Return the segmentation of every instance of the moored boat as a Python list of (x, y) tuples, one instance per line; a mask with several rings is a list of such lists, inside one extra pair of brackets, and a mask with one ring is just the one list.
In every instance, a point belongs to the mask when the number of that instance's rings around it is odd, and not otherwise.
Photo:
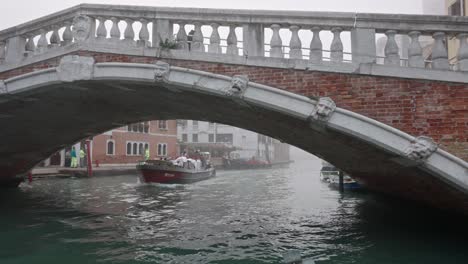
[[(339, 178), (340, 170), (326, 161), (322, 161), (322, 168), (320, 172), (320, 179), (323, 181), (328, 183), (331, 188), (335, 189), (339, 189), (340, 186), (339, 182)], [(362, 186), (348, 175), (345, 173), (343, 176), (343, 190), (357, 191), (362, 190)]]
[[(208, 158), (202, 166), (200, 161), (191, 160), (184, 157), (181, 157), (174, 161), (168, 160), (147, 160), (137, 165), (137, 170), (139, 170), (141, 174), (140, 176), (141, 182), (148, 183), (191, 183), (207, 179), (215, 176), (216, 172), (209, 162)], [(205, 153), (201, 155), (210, 155)]]

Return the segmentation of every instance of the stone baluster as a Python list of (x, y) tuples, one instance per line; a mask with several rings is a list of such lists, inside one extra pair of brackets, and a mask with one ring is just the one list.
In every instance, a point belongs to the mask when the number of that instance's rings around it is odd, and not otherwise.
[(36, 47), (34, 41), (34, 35), (29, 35), (28, 38), (27, 42), (26, 40), (25, 50), (25, 54), (24, 54), (26, 57), (31, 56), (34, 54)]
[(60, 40), (61, 42), (60, 37), (58, 31), (58, 27), (54, 27), (52, 34), (50, 38), (50, 43), (51, 47), (58, 47), (60, 44)]
[(72, 43), (73, 39), (73, 34), (71, 28), (71, 24), (73, 24), (69, 21), (68, 21), (66, 22), (65, 23), (65, 29), (63, 33), (62, 38), (63, 40), (61, 45), (64, 46), (68, 45), (68, 44)]
[(111, 26), (110, 34), (111, 40), (115, 42), (120, 40), (120, 30), (118, 26), (119, 19), (115, 17), (113, 17), (111, 18), (112, 24), (112, 28)]
[(96, 32), (96, 37), (98, 41), (102, 41), (106, 39), (107, 35), (107, 30), (105, 24), (106, 19), (102, 17), (98, 17), (97, 20), (99, 21), (99, 25)]
[(5, 59), (6, 49), (6, 42), (4, 41), (0, 41), (0, 64), (2, 64), (3, 63)]
[(124, 42), (129, 45), (135, 45), (135, 34), (133, 28), (133, 21), (134, 20), (126, 18), (128, 19), (125, 19), (126, 25), (126, 27), (124, 31)]
[(298, 32), (300, 28), (299, 26), (294, 25), (289, 27), (292, 34), (290, 42), (290, 48), (289, 57), (292, 59), (302, 59), (302, 44), (298, 34)]
[(394, 30), (387, 30), (385, 33), (387, 37), (387, 41), (384, 49), (385, 55), (384, 63), (385, 65), (389, 65), (400, 66), (400, 62), (399, 49), (397, 42), (396, 44), (395, 36), (397, 32)]
[(419, 37), (421, 33), (418, 31), (412, 31), (408, 33), (408, 34), (411, 39), (411, 43), (408, 49), (409, 67), (413, 67), (424, 68), (425, 66), (424, 59), (422, 55), (422, 48), (419, 41)]
[(320, 38), (320, 31), (322, 30), (318, 27), (314, 27), (310, 30), (313, 32), (313, 37), (310, 46), (310, 53), (309, 60), (314, 63), (318, 63), (322, 62), (323, 54), (323, 46), (322, 42)]
[(237, 45), (237, 41), (236, 31), (235, 33), (236, 26), (234, 25), (230, 25), (229, 28), (229, 33), (227, 37), (227, 47), (226, 54), (233, 55), (239, 55), (239, 51)]
[(273, 34), (270, 43), (270, 57), (280, 58), (284, 58), (284, 55), (282, 47), (282, 42), (281, 38), (279, 34), (279, 29), (280, 31), (281, 27), (279, 24), (274, 24), (270, 26), (273, 31)]
[(459, 38), (459, 43), (460, 43), (458, 52), (457, 56), (458, 60), (458, 70), (461, 71), (468, 71), (468, 46), (467, 41), (468, 37), (468, 33), (461, 33), (457, 35), (458, 40)]
[(212, 29), (212, 33), (210, 37), (210, 43), (208, 47), (208, 52), (211, 53), (222, 53), (221, 47), (220, 44), (220, 36), (218, 31), (219, 25), (220, 24), (214, 23), (211, 24)]
[(199, 22), (195, 22), (197, 23), (194, 23), (195, 28), (194, 33), (192, 40), (191, 47), (191, 51), (202, 52), (206, 51), (205, 50), (203, 42), (203, 35), (201, 29), (202, 24)]
[(333, 62), (342, 62), (343, 60), (343, 44), (341, 40), (341, 36), (342, 29), (338, 27), (335, 27), (330, 30), (333, 34), (333, 39), (330, 48), (330, 60)]
[(142, 26), (139, 33), (139, 37), (138, 46), (146, 47), (150, 47), (151, 45), (151, 41), (150, 43), (149, 38), (148, 21), (145, 19), (140, 19)]
[(40, 32), (40, 36), (38, 41), (37, 46), (36, 52), (40, 54), (46, 52), (48, 48), (48, 42), (46, 37), (46, 33), (47, 33), (45, 29), (41, 29)]
[(179, 28), (178, 32), (176, 36), (177, 45), (177, 49), (182, 50), (188, 50), (187, 35), (186, 31), (185, 30), (185, 24), (184, 22), (180, 22), (179, 24)]
[(448, 53), (447, 48), (444, 42), (446, 41), (444, 32), (437, 32), (433, 34), (434, 42), (432, 52), (432, 69), (449, 70)]

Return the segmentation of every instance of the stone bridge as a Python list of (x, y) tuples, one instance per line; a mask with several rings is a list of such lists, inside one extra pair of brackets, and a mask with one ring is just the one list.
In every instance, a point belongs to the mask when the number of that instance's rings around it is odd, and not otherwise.
[[(449, 209), (468, 213), (468, 45), (468, 18), (460, 17), (375, 14), (231, 10), (96, 5), (83, 4), (0, 32), (0, 135), (4, 142), (0, 147), (0, 182), (5, 186), (16, 186), (24, 173), (56, 151), (85, 137), (133, 122), (155, 119), (196, 119), (229, 124), (259, 132), (292, 144), (329, 161), (347, 172), (371, 189)], [(458, 46), (457, 56), (449, 60), (446, 42), (455, 39)], [(386, 36), (385, 57), (377, 56), (376, 38)], [(430, 56), (424, 56), (422, 42), (430, 44)], [(400, 38), (410, 39), (407, 46), (401, 44)]]

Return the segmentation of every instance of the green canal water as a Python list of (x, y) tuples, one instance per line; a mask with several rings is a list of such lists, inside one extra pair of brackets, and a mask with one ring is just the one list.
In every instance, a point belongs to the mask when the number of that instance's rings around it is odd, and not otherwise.
[(340, 194), (319, 180), (319, 163), (316, 159), (297, 162), (285, 169), (249, 171), (219, 171), (216, 178), (189, 185), (145, 185), (138, 183), (136, 175), (130, 175), (84, 179), (49, 179), (21, 185), (20, 189), (0, 192), (0, 264), (47, 263), (214, 263), (225, 264), (282, 263), (282, 254), (291, 250), (298, 250), (304, 258), (313, 259), (317, 263), (400, 263), (415, 264), (468, 263), (468, 218), (431, 210), (369, 193), (358, 194), (350, 193)]

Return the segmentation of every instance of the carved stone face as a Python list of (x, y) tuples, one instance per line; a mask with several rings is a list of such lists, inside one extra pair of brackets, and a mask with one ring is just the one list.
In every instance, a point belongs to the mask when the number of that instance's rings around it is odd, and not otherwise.
[(247, 89), (248, 83), (249, 80), (247, 75), (236, 75), (232, 78), (231, 82), (231, 86), (228, 92), (228, 94), (233, 95), (239, 95), (241, 94)]
[(73, 21), (73, 37), (74, 37), (76, 41), (85, 41), (89, 37), (91, 26), (91, 20), (89, 17), (82, 15), (75, 17)]
[(155, 81), (157, 81), (161, 82), (166, 80), (170, 70), (170, 66), (168, 63), (160, 61), (157, 61), (155, 64), (155, 72), (154, 70)]
[(421, 161), (427, 159), (431, 154), (437, 150), (437, 146), (433, 140), (431, 138), (423, 136), (420, 136), (415, 139), (407, 149), (405, 152), (406, 152), (407, 157), (413, 160)]
[(316, 106), (315, 110), (312, 114), (312, 117), (317, 120), (321, 120), (324, 121), (328, 120), (331, 115), (336, 108), (336, 105), (332, 99), (328, 97), (323, 97), (321, 98), (320, 98)]

